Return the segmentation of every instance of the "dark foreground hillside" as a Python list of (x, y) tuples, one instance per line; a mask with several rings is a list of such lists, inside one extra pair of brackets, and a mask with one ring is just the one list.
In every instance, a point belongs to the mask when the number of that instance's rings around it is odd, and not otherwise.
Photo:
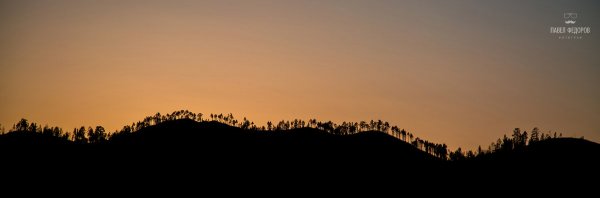
[(66, 161), (83, 161), (87, 160), (102, 163), (141, 163), (149, 160), (155, 163), (175, 163), (222, 164), (238, 163), (253, 166), (269, 166), (273, 163), (287, 163), (291, 166), (326, 164), (351, 167), (361, 163), (367, 166), (371, 164), (384, 164), (401, 163), (407, 166), (433, 165), (438, 166), (444, 164), (442, 160), (422, 151), (407, 143), (380, 132), (371, 131), (350, 135), (335, 135), (313, 128), (302, 128), (283, 131), (261, 131), (245, 130), (217, 122), (198, 122), (191, 120), (174, 120), (145, 128), (133, 133), (120, 134), (107, 141), (91, 144), (78, 143), (59, 138), (31, 132), (13, 132), (0, 136), (0, 145), (5, 157), (21, 159), (14, 162), (27, 161), (50, 161), (62, 163), (59, 159)]
[[(351, 181), (361, 178), (384, 178), (392, 180), (400, 178), (411, 178), (416, 181), (441, 178), (450, 185), (457, 178), (475, 181), (521, 175), (553, 183), (559, 178), (575, 179), (598, 175), (600, 145), (583, 139), (565, 138), (548, 139), (529, 145), (524, 149), (493, 153), (472, 158), (455, 161), (439, 158), (423, 151), (410, 144), (382, 132), (370, 131), (347, 135), (336, 135), (314, 128), (300, 128), (282, 131), (260, 131), (243, 129), (216, 122), (197, 122), (193, 120), (184, 119), (163, 122), (134, 132), (116, 135), (105, 141), (93, 143), (79, 143), (62, 138), (38, 133), (15, 131), (0, 136), (1, 170), (20, 170), (4, 173), (21, 175), (54, 174), (75, 176), (88, 175), (100, 177), (111, 177), (134, 176), (138, 178), (183, 175), (198, 177), (220, 178), (224, 177), (265, 178), (286, 180), (292, 178), (316, 178), (329, 177)], [(550, 175), (555, 179), (545, 180)]]

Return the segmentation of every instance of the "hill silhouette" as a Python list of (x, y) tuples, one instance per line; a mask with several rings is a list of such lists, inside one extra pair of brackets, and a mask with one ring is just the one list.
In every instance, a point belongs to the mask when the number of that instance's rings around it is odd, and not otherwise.
[[(396, 127), (387, 127), (384, 121), (371, 121), (372, 125), (352, 129), (353, 123), (340, 124), (311, 120), (309, 125), (298, 119), (292, 122), (282, 121), (277, 125), (258, 127), (246, 119), (239, 123), (231, 116), (211, 116), (211, 121), (195, 116), (182, 116), (175, 113), (150, 117), (107, 135), (101, 126), (75, 128), (70, 134), (57, 127), (40, 127), (23, 119), (9, 132), (0, 136), (0, 147), (3, 163), (0, 168), (31, 167), (31, 170), (41, 170), (32, 167), (42, 166), (47, 170), (62, 170), (66, 166), (78, 171), (101, 170), (128, 171), (135, 174), (146, 174), (148, 170), (167, 170), (209, 174), (226, 172), (231, 175), (275, 174), (282, 172), (298, 177), (319, 174), (329, 174), (360, 177), (382, 176), (392, 178), (431, 175), (452, 177), (463, 177), (470, 175), (476, 179), (484, 179), (500, 174), (526, 173), (530, 169), (539, 169), (543, 171), (531, 171), (533, 176), (542, 178), (552, 167), (598, 174), (600, 145), (580, 138), (563, 138), (544, 135), (539, 140), (535, 129), (532, 134), (532, 140), (527, 145), (527, 132), (514, 131), (513, 138), (506, 137), (491, 145), (489, 150), (465, 153), (459, 149), (448, 154), (445, 144), (435, 144), (418, 138), (412, 139), (412, 134)], [(562, 177), (577, 175), (572, 172), (562, 172)]]
[(589, 161), (596, 161), (597, 157), (600, 157), (600, 144), (579, 138), (554, 138), (532, 143), (523, 149), (509, 152), (499, 152), (473, 159), (473, 161), (518, 161), (533, 162), (556, 163), (564, 161), (568, 161), (577, 163), (581, 163)]
[(442, 161), (406, 143), (381, 132), (370, 131), (351, 135), (334, 135), (318, 129), (310, 128), (301, 128), (284, 131), (265, 132), (261, 131), (245, 130), (213, 121), (200, 123), (186, 119), (165, 122), (160, 124), (142, 129), (138, 132), (116, 137), (109, 144), (130, 149), (132, 145), (148, 150), (169, 151), (178, 155), (193, 155), (200, 154), (208, 158), (222, 160), (222, 156), (228, 156), (227, 160), (235, 161), (242, 160), (250, 160), (258, 164), (268, 164), (274, 162), (292, 164), (316, 163), (329, 164), (354, 164), (364, 160), (376, 163), (385, 163), (389, 164), (402, 162), (404, 166), (416, 166), (425, 162)]
[(361, 152), (390, 153), (395, 153), (399, 159), (422, 160), (435, 160), (436, 158), (420, 150), (409, 144), (382, 132), (370, 131), (347, 135), (334, 135), (315, 128), (300, 128), (283, 131), (266, 132), (262, 131), (245, 130), (214, 121), (206, 122), (198, 122), (187, 119), (168, 121), (142, 129), (137, 132), (116, 136), (106, 144), (113, 145), (137, 145), (153, 147), (160, 145), (172, 148), (206, 147), (219, 148), (224, 150), (255, 149), (265, 154), (284, 151), (292, 153), (311, 153), (316, 155), (322, 152), (337, 152), (341, 154), (349, 152), (356, 154)]

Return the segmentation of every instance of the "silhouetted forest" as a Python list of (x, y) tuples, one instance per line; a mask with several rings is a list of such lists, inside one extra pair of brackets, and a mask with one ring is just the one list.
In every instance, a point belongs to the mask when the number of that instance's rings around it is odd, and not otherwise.
[[(103, 126), (90, 127), (81, 126), (70, 131), (66, 131), (59, 127), (41, 126), (34, 122), (30, 122), (26, 119), (22, 119), (13, 125), (11, 129), (5, 135), (5, 129), (0, 126), (0, 144), (10, 145), (19, 144), (120, 144), (126, 143), (133, 144), (143, 142), (145, 138), (135, 139), (136, 135), (152, 127), (166, 123), (183, 120), (192, 121), (199, 125), (217, 123), (243, 131), (249, 134), (257, 133), (275, 136), (284, 133), (291, 133), (302, 131), (308, 133), (312, 131), (322, 132), (334, 136), (355, 136), (362, 133), (386, 135), (385, 138), (394, 138), (410, 145), (437, 159), (454, 161), (488, 159), (492, 156), (500, 156), (515, 152), (522, 152), (530, 146), (535, 145), (539, 142), (548, 142), (552, 139), (562, 139), (562, 133), (542, 133), (537, 127), (532, 129), (529, 133), (516, 127), (511, 136), (505, 136), (492, 143), (485, 150), (480, 147), (474, 151), (470, 150), (465, 151), (459, 148), (451, 153), (445, 143), (434, 143), (423, 139), (397, 126), (391, 126), (388, 121), (377, 120), (335, 123), (331, 121), (319, 121), (315, 119), (303, 120), (299, 119), (289, 120), (282, 120), (276, 123), (268, 121), (265, 126), (260, 126), (244, 117), (240, 121), (231, 114), (213, 114), (205, 115), (201, 113), (194, 113), (187, 110), (180, 110), (169, 114), (158, 113), (126, 126), (120, 130), (108, 133)], [(266, 144), (289, 143), (282, 139), (272, 139), (261, 141)], [(363, 143), (361, 139), (353, 143), (371, 144), (375, 145), (379, 142), (370, 142), (366, 137)], [(174, 129), (165, 128), (161, 135), (166, 137), (174, 134), (167, 134)], [(218, 131), (223, 129), (204, 127), (204, 130)], [(186, 137), (177, 137), (185, 140)]]
[[(227, 171), (229, 176), (246, 175), (257, 177), (273, 174), (279, 179), (313, 176), (317, 174), (332, 175), (342, 179), (371, 178), (379, 179), (383, 176), (389, 179), (409, 177), (413, 181), (432, 184), (432, 177), (462, 178), (466, 176), (473, 181), (481, 181), (505, 175), (527, 175), (528, 180), (540, 180), (552, 176), (548, 181), (557, 182), (553, 177), (566, 178), (570, 182), (586, 177), (594, 177), (600, 173), (600, 144), (580, 138), (563, 137), (562, 133), (552, 132), (543, 133), (536, 127), (529, 131), (517, 128), (483, 148), (479, 146), (476, 150), (464, 150), (460, 147), (453, 151), (449, 151), (447, 144), (428, 141), (402, 128), (381, 120), (336, 123), (328, 121), (294, 119), (275, 122), (269, 121), (262, 126), (244, 117), (240, 119), (231, 114), (210, 114), (194, 113), (187, 110), (181, 110), (166, 114), (156, 113), (110, 133), (102, 126), (80, 126), (69, 131), (55, 126), (41, 125), (23, 118), (6, 131), (5, 126), (0, 126), (0, 170), (20, 170), (24, 167), (34, 175), (50, 173), (59, 178), (64, 173), (77, 175), (88, 172), (113, 174), (121, 171), (132, 173), (141, 179), (149, 172), (163, 168), (183, 174), (191, 172), (205, 176), (206, 172), (218, 172)], [(509, 181), (518, 183), (515, 177)], [(25, 172), (16, 172), (20, 177)], [(283, 172), (289, 175), (278, 176)]]
[[(274, 181), (327, 176), (342, 180), (354, 181), (358, 178), (370, 178), (375, 181), (406, 178), (419, 183), (432, 183), (431, 178), (464, 178), (467, 174), (472, 181), (484, 180), (502, 175), (529, 174), (528, 178), (545, 178), (551, 170), (554, 176), (571, 179), (598, 174), (600, 145), (580, 138), (563, 138), (560, 133), (543, 133), (536, 127), (529, 132), (516, 128), (511, 135), (502, 137), (484, 149), (464, 151), (460, 148), (450, 152), (446, 144), (427, 141), (410, 132), (381, 120), (336, 123), (329, 121), (307, 120), (283, 120), (275, 123), (270, 121), (263, 127), (245, 118), (238, 119), (231, 114), (197, 114), (184, 109), (168, 114), (158, 113), (109, 133), (103, 126), (83, 126), (67, 131), (59, 127), (43, 126), (25, 119), (20, 120), (0, 136), (0, 170), (22, 170), (25, 166), (28, 172), (14, 172), (21, 176), (25, 173), (34, 175), (51, 173), (55, 177), (91, 173), (95, 175), (101, 173), (111, 175), (121, 172), (141, 178), (148, 177), (149, 173), (190, 174), (200, 177), (221, 178), (224, 174), (230, 177), (261, 178), (268, 176)], [(553, 171), (557, 169), (570, 170), (562, 172)]]
[(129, 134), (138, 132), (152, 126), (158, 125), (164, 122), (179, 120), (192, 120), (198, 122), (216, 122), (239, 128), (246, 131), (253, 132), (262, 132), (277, 133), (291, 131), (299, 129), (316, 129), (329, 134), (346, 136), (364, 132), (378, 132), (383, 133), (409, 144), (431, 155), (441, 159), (448, 159), (448, 153), (447, 145), (434, 143), (417, 137), (412, 133), (405, 130), (397, 126), (391, 126), (388, 122), (380, 120), (375, 120), (356, 122), (344, 122), (340, 124), (329, 121), (324, 122), (313, 119), (306, 120), (295, 119), (290, 121), (282, 120), (275, 124), (269, 120), (265, 126), (259, 126), (245, 117), (240, 120), (236, 119), (232, 114), (211, 114), (205, 117), (201, 112), (197, 114), (186, 110), (181, 110), (165, 115), (158, 113), (123, 127), (120, 131), (115, 131), (109, 134), (102, 126), (90, 127), (82, 126), (78, 128), (74, 128), (71, 132), (65, 131), (62, 128), (45, 126), (43, 127), (36, 123), (31, 123), (26, 119), (22, 119), (14, 125), (10, 131), (8, 136), (13, 133), (32, 134), (39, 134), (41, 138), (51, 139), (51, 137), (55, 138), (52, 142), (66, 142), (68, 141), (79, 144), (100, 144), (118, 141)]
[[(261, 178), (267, 176), (275, 181), (289, 181), (291, 177), (308, 179), (325, 175), (340, 180), (354, 181), (358, 178), (366, 178), (371, 180), (407, 178), (411, 182), (427, 184), (427, 186), (454, 185), (438, 181), (442, 178), (466, 178), (470, 181), (486, 181), (497, 186), (516, 185), (525, 185), (532, 181), (545, 185), (583, 184), (586, 178), (596, 178), (600, 173), (600, 144), (580, 138), (564, 137), (562, 133), (552, 132), (543, 133), (536, 127), (529, 131), (514, 128), (511, 133), (500, 138), (483, 148), (479, 146), (476, 150), (464, 150), (460, 147), (451, 152), (445, 143), (436, 143), (423, 139), (399, 126), (391, 126), (388, 121), (377, 120), (335, 123), (331, 121), (305, 120), (298, 119), (275, 122), (269, 121), (263, 127), (244, 117), (239, 119), (230, 114), (204, 114), (181, 110), (166, 114), (157, 113), (108, 133), (103, 126), (80, 126), (68, 131), (58, 127), (38, 124), (23, 118), (7, 130), (0, 125), (0, 168), (5, 175), (15, 174), (19, 177), (51, 174), (51, 178), (85, 174), (96, 176), (103, 174), (112, 175), (126, 173), (140, 178), (155, 177), (157, 173), (172, 172), (182, 175), (192, 174), (198, 177), (220, 178), (224, 175), (231, 177)], [(27, 172), (9, 170), (23, 170), (23, 166)]]

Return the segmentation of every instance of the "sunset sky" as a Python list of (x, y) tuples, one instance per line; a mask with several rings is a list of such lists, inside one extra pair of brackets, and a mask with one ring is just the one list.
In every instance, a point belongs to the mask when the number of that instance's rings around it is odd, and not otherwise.
[[(48, 0), (0, 0), (0, 124), (8, 129), (21, 118), (71, 131), (74, 127), (103, 125), (110, 132), (157, 112), (166, 113), (181, 109), (204, 113), (232, 113), (238, 117), (245, 116), (263, 126), (268, 120), (315, 118), (337, 122), (379, 119), (386, 120), (427, 140), (470, 149), (488, 145), (517, 126), (528, 131), (537, 126), (545, 132), (552, 131), (600, 142), (600, 31), (600, 1), (422, 1), (329, 1), (296, 0), (184, 1), (80, 0), (76, 1)], [(592, 33), (581, 39), (565, 40), (550, 33), (550, 26), (564, 26), (564, 12), (578, 12), (577, 25), (591, 27)]]

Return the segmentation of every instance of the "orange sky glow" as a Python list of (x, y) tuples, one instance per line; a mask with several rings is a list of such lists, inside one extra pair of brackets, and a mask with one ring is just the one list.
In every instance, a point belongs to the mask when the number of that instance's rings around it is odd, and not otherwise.
[(181, 109), (204, 113), (232, 113), (238, 117), (244, 116), (263, 126), (268, 121), (296, 118), (341, 121), (385, 120), (430, 141), (471, 149), (488, 145), (517, 126), (528, 131), (537, 126), (545, 132), (555, 131), (566, 135), (600, 141), (600, 39), (595, 32), (580, 40), (562, 40), (549, 33), (550, 26), (562, 25), (562, 14), (567, 11), (579, 13), (578, 23), (600, 29), (600, 3), (588, 1), (512, 1), (492, 2), (470, 1), (453, 2), (421, 1), (177, 1), (12, 1), (0, 0), (0, 124), (8, 129), (21, 118), (70, 130), (75, 127), (103, 125), (110, 132), (157, 112), (166, 113)]

